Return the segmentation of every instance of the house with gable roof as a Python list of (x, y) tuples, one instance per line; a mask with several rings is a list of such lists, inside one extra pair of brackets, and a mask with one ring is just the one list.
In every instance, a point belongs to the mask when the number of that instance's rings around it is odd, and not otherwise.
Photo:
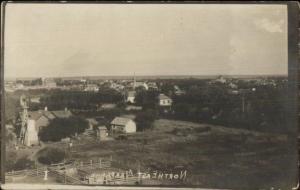
[(136, 124), (132, 119), (121, 117), (115, 117), (110, 124), (111, 126), (111, 131), (114, 133), (135, 133), (136, 131)]

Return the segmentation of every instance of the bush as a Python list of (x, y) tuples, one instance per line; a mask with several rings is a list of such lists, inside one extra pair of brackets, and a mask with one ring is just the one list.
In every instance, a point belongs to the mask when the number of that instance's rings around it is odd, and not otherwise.
[(7, 172), (10, 171), (14, 170), (14, 171), (27, 169), (31, 169), (35, 165), (34, 161), (29, 160), (27, 157), (23, 157), (17, 160), (16, 158), (17, 156), (16, 152), (7, 152), (6, 157), (5, 165), (5, 169)]
[(21, 170), (26, 169), (33, 168), (34, 164), (35, 164), (34, 161), (32, 161), (25, 157), (21, 157), (23, 158), (18, 159), (14, 165), (13, 168), (15, 170)]
[(58, 163), (65, 159), (66, 157), (66, 155), (64, 151), (60, 149), (52, 148), (44, 148), (38, 152), (38, 161), (43, 164), (47, 164), (48, 165)]

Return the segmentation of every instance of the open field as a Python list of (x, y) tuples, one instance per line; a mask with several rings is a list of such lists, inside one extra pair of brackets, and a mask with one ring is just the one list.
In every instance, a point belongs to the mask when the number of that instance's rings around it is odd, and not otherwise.
[[(187, 171), (187, 180), (180, 183), (183, 185), (197, 185), (202, 187), (221, 188), (261, 187), (268, 188), (272, 187), (285, 188), (295, 183), (296, 179), (291, 179), (290, 176), (295, 176), (296, 169), (293, 165), (295, 162), (294, 144), (284, 135), (261, 133), (238, 129), (232, 129), (204, 124), (199, 124), (188, 122), (160, 119), (155, 122), (154, 129), (150, 131), (140, 132), (128, 136), (127, 140), (119, 140), (103, 142), (87, 141), (78, 145), (74, 143), (72, 159), (86, 160), (112, 156), (116, 167), (123, 169), (128, 169), (146, 171), (173, 171), (179, 168)], [(159, 183), (164, 185), (173, 184), (165, 180)], [(285, 162), (288, 160), (292, 162)]]

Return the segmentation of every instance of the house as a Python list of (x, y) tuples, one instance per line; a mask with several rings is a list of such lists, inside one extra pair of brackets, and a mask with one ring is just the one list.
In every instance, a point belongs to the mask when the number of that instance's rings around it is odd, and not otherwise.
[(172, 100), (172, 99), (167, 96), (163, 94), (159, 94), (158, 98), (159, 102), (159, 106), (171, 106), (173, 101)]
[(174, 94), (178, 96), (185, 94), (185, 91), (181, 90), (177, 85), (174, 85)]
[(105, 103), (101, 105), (101, 109), (112, 109), (116, 107), (116, 104), (112, 103)]
[(215, 78), (215, 82), (218, 82), (223, 84), (227, 82), (227, 81), (223, 76), (219, 76), (216, 80)]
[(237, 89), (239, 87), (237, 85), (231, 82), (227, 85), (232, 89)]
[(38, 132), (42, 129), (41, 128), (48, 126), (51, 120), (55, 118), (68, 118), (72, 116), (72, 113), (68, 110), (67, 109), (63, 110), (49, 111), (48, 110), (46, 106), (44, 110), (33, 111), (29, 111), (28, 113), (28, 117), (29, 119), (34, 121), (34, 125), (36, 129), (37, 133)]
[(136, 92), (134, 91), (130, 91), (126, 93), (128, 94), (127, 95), (126, 102), (128, 102), (134, 104), (135, 102), (135, 98)]
[(158, 90), (158, 87), (156, 83), (154, 82), (148, 82), (148, 84), (147, 84), (149, 88), (150, 89), (154, 90)]
[(40, 97), (32, 97), (31, 99), (30, 97), (30, 102), (35, 103), (40, 103)]
[(139, 110), (137, 111), (142, 110), (142, 106), (128, 105), (127, 105), (125, 109), (125, 110), (129, 111), (134, 110)]
[(136, 124), (132, 119), (121, 117), (117, 117), (115, 118), (114, 118), (110, 124), (111, 124), (111, 131), (114, 133), (135, 133), (136, 131)]
[(84, 91), (97, 92), (99, 91), (99, 89), (98, 85), (94, 84), (87, 84), (84, 90)]
[(56, 88), (57, 86), (56, 81), (55, 83), (54, 79), (46, 78), (48, 79), (43, 78), (42, 81), (44, 87), (49, 88)]
[(25, 135), (24, 136), (23, 143), (27, 146), (35, 145), (39, 144), (39, 137), (38, 135), (40, 130), (44, 127), (48, 126), (51, 120), (55, 118), (67, 118), (72, 116), (72, 114), (69, 110), (65, 109), (65, 110), (52, 111), (48, 111), (47, 107), (46, 106), (44, 110), (32, 111), (28, 112), (28, 119), (23, 119), (26, 123), (26, 128), (24, 128), (21, 132), (21, 136)]
[(133, 89), (140, 87), (144, 88), (146, 90), (150, 89), (149, 88), (147, 84), (148, 83), (137, 81), (135, 81), (131, 84), (133, 85)]

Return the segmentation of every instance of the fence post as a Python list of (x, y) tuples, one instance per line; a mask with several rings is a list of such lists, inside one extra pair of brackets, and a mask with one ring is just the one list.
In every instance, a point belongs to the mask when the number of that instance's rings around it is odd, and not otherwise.
[(83, 165), (83, 161), (81, 161), (80, 164), (81, 168)]
[(91, 160), (90, 159), (90, 165), (92, 169), (92, 167), (93, 161)]
[(101, 169), (101, 158), (99, 158), (99, 166)]
[(48, 178), (48, 172), (47, 168), (44, 172), (44, 180), (47, 180)]
[(114, 160), (112, 158), (112, 154), (110, 157), (110, 161)]

